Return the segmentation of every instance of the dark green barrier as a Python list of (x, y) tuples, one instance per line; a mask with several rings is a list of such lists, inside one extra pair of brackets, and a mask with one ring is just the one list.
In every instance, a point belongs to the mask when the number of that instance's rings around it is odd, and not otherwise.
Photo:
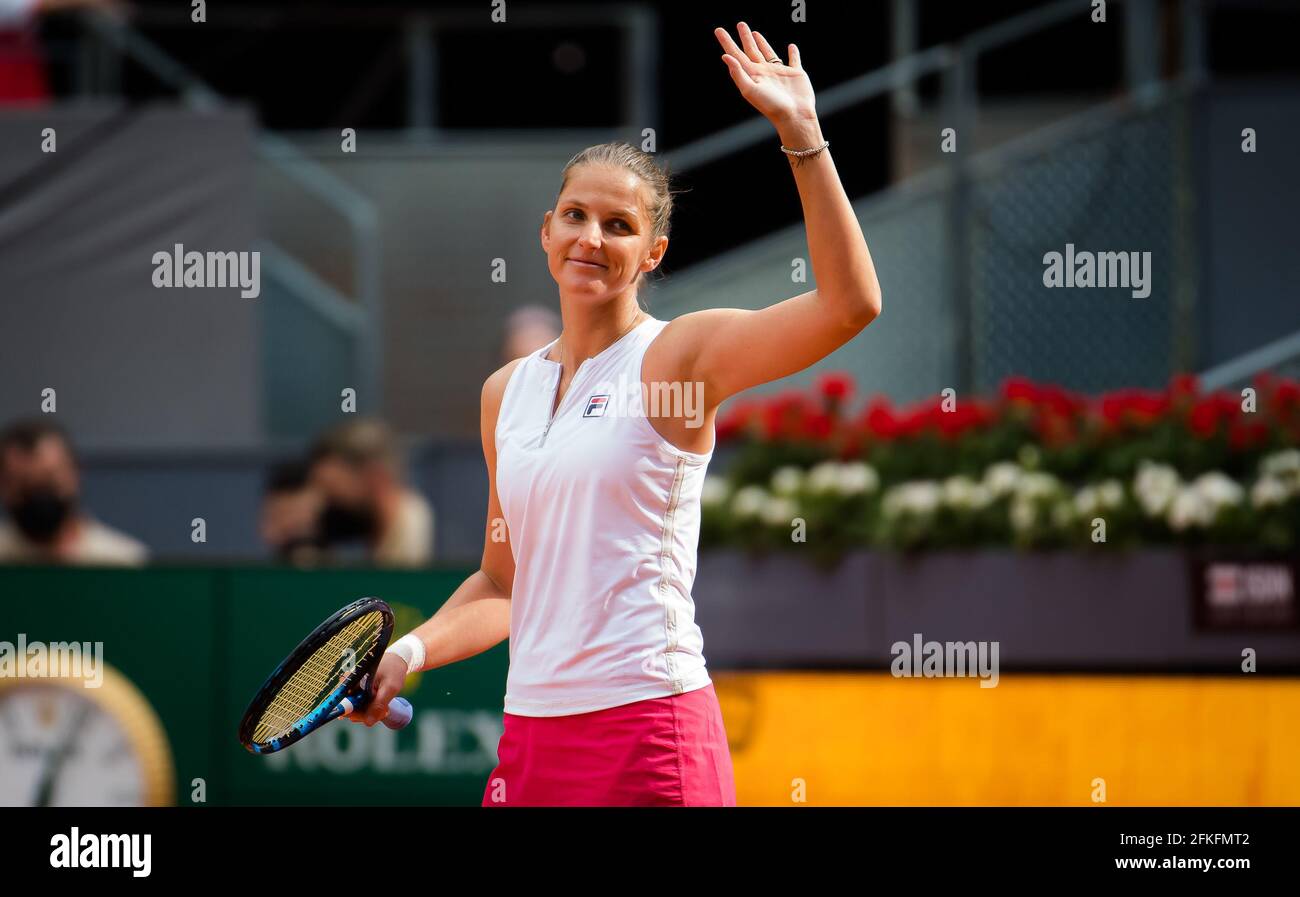
[[(173, 763), (176, 803), (190, 806), (201, 788), (206, 804), (478, 804), (495, 759), (508, 659), (506, 643), (480, 656), (410, 679), (405, 694), (417, 708), (413, 724), (399, 733), (339, 721), (280, 754), (255, 758), (236, 741), (236, 727), (248, 700), (276, 665), (320, 620), (357, 597), (374, 594), (393, 605), (400, 634), (432, 615), (470, 571), (342, 571), (151, 569), (143, 571), (0, 568), (0, 641), (59, 641), (104, 642), (104, 660), (138, 688), (160, 721)], [(135, 746), (117, 747), (96, 761), (91, 747), (77, 746), (75, 774), (105, 783), (119, 775), (128, 789)], [(48, 747), (61, 737), (55, 713), (47, 713), (50, 732), (9, 732), (8, 728), (43, 725), (19, 713), (17, 723), (2, 713), (14, 687), (35, 686), (35, 681), (11, 683), (0, 695), (0, 727), (21, 744)], [(90, 789), (54, 794), (58, 802), (91, 803)], [(0, 768), (34, 762), (30, 746), (26, 759), (0, 754)], [(124, 727), (142, 727), (136, 719)]]

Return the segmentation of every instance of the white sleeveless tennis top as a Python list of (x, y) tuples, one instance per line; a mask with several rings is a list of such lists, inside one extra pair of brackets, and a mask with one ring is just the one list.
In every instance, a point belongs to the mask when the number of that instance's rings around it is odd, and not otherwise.
[(563, 366), (545, 357), (554, 342), (524, 358), (513, 371), (502, 398), (496, 429), (496, 484), (516, 566), (512, 592), (508, 673), (504, 712), (539, 717), (586, 713), (645, 699), (686, 693), (710, 684), (691, 594), (696, 568), (702, 482), (713, 451), (701, 455), (680, 450), (661, 437), (641, 410), (641, 363), (647, 347), (668, 323), (651, 317), (579, 367), (552, 418), (551, 413)]

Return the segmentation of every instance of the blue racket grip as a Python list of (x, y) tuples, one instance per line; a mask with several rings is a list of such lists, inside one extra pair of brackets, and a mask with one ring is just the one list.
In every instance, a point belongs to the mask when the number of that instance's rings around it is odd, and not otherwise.
[(413, 707), (407, 699), (400, 697), (395, 697), (390, 701), (388, 714), (382, 721), (389, 729), (399, 730), (407, 726), (413, 718)]

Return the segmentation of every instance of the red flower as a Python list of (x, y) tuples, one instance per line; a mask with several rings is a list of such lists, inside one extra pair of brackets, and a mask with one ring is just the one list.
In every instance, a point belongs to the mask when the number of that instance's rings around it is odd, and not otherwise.
[(1042, 389), (1040, 393), (1039, 405), (1040, 409), (1045, 409), (1055, 415), (1067, 418), (1073, 418), (1087, 408), (1087, 402), (1083, 398), (1070, 393), (1058, 387), (1050, 386)]
[(938, 401), (932, 403), (923, 401), (915, 404), (905, 410), (896, 418), (897, 428), (897, 434), (902, 437), (915, 437), (929, 428), (936, 416), (940, 413)]
[[(1026, 379), (1012, 377), (1003, 382), (1002, 397), (1007, 404), (1018, 410), (1022, 417), (1027, 412), (1034, 415), (1043, 413), (1070, 418), (1077, 417), (1089, 407), (1086, 399), (1053, 385), (1037, 385)], [(1039, 426), (1038, 422), (1033, 422), (1034, 426)]]
[(762, 409), (765, 437), (770, 440), (800, 438), (807, 433), (807, 418), (812, 412), (808, 398), (802, 393), (796, 390), (788, 390), (775, 395)]
[(1229, 430), (1229, 444), (1231, 449), (1235, 451), (1241, 451), (1253, 448), (1264, 442), (1268, 438), (1269, 428), (1267, 422), (1247, 422), (1241, 418), (1231, 424)]
[(1221, 424), (1235, 417), (1240, 407), (1232, 397), (1222, 393), (1202, 397), (1195, 402), (1188, 416), (1188, 426), (1198, 438), (1207, 439), (1215, 435), (1219, 430)]
[(718, 442), (722, 442), (735, 438), (750, 429), (755, 417), (755, 406), (753, 402), (744, 400), (733, 403), (715, 425), (715, 437)]
[(1289, 380), (1278, 380), (1272, 398), (1274, 406), (1279, 412), (1284, 412), (1300, 407), (1300, 383)]
[(975, 401), (957, 402), (952, 411), (948, 412), (940, 411), (934, 421), (942, 434), (947, 438), (955, 439), (988, 423), (993, 415), (986, 407)]
[(837, 372), (823, 374), (818, 380), (817, 389), (821, 396), (828, 401), (844, 401), (851, 395), (854, 385), (851, 375)]
[(1046, 446), (1059, 447), (1067, 445), (1075, 441), (1075, 429), (1068, 417), (1058, 414), (1046, 413), (1038, 417), (1035, 422), (1034, 428), (1040, 439)]
[(1258, 394), (1269, 394), (1278, 382), (1278, 377), (1269, 371), (1260, 371), (1254, 376), (1252, 384), (1256, 389)]
[(1109, 393), (1102, 396), (1100, 400), (1100, 411), (1103, 421), (1111, 427), (1115, 427), (1122, 423), (1125, 410), (1125, 398), (1119, 393)]
[(762, 407), (763, 433), (764, 438), (770, 441), (779, 439), (784, 436), (785, 425), (783, 411), (776, 403), (770, 403)]
[(1178, 374), (1171, 379), (1168, 391), (1171, 397), (1177, 397), (1194, 396), (1198, 394), (1199, 390), (1198, 381), (1196, 376), (1191, 374)]
[(806, 437), (816, 440), (825, 440), (831, 435), (833, 428), (833, 419), (831, 415), (823, 412), (816, 412), (805, 416), (803, 423), (803, 432)]
[(890, 440), (896, 438), (900, 435), (900, 424), (887, 398), (876, 398), (870, 404), (863, 415), (862, 422), (866, 431), (876, 438), (883, 440)]
[(1025, 378), (1012, 377), (1005, 380), (1003, 384), (1002, 394), (1005, 399), (1012, 402), (1026, 402), (1030, 404), (1036, 404), (1039, 398), (1040, 392), (1037, 386)]
[(848, 373), (834, 372), (821, 375), (812, 387), (729, 404), (715, 425), (718, 442), (747, 437), (781, 441), (809, 440), (819, 442), (839, 457), (856, 457), (873, 442), (911, 439), (927, 434), (955, 442), (1009, 416), (1030, 427), (1039, 441), (1048, 446), (1068, 445), (1083, 438), (1109, 440), (1166, 420), (1176, 421), (1197, 439), (1225, 438), (1233, 451), (1252, 450), (1274, 439), (1300, 441), (1300, 383), (1263, 374), (1254, 378), (1261, 400), (1257, 414), (1244, 414), (1239, 396), (1231, 392), (1200, 394), (1197, 379), (1189, 374), (1174, 375), (1164, 391), (1123, 388), (1091, 399), (1050, 384), (1037, 384), (1021, 376), (1009, 378), (1002, 384), (1000, 400), (967, 399), (951, 404), (947, 396), (937, 395), (898, 409), (883, 396), (873, 396), (849, 423), (843, 415), (856, 387)]
[(1168, 397), (1162, 394), (1135, 389), (1124, 389), (1103, 395), (1101, 399), (1101, 414), (1104, 421), (1113, 426), (1132, 424), (1139, 426), (1147, 426), (1155, 422), (1168, 411), (1170, 404)]

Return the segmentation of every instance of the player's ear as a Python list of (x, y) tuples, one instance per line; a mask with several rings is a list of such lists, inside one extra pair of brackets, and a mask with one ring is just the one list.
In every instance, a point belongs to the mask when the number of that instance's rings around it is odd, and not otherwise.
[(544, 251), (549, 251), (549, 236), (548, 232), (549, 228), (549, 224), (554, 210), (548, 210), (544, 216), (540, 231), (541, 240)]
[(647, 254), (647, 259), (645, 264), (644, 262), (641, 269), (644, 273), (653, 270), (661, 265), (668, 246), (669, 237), (665, 236), (659, 236), (652, 244)]

